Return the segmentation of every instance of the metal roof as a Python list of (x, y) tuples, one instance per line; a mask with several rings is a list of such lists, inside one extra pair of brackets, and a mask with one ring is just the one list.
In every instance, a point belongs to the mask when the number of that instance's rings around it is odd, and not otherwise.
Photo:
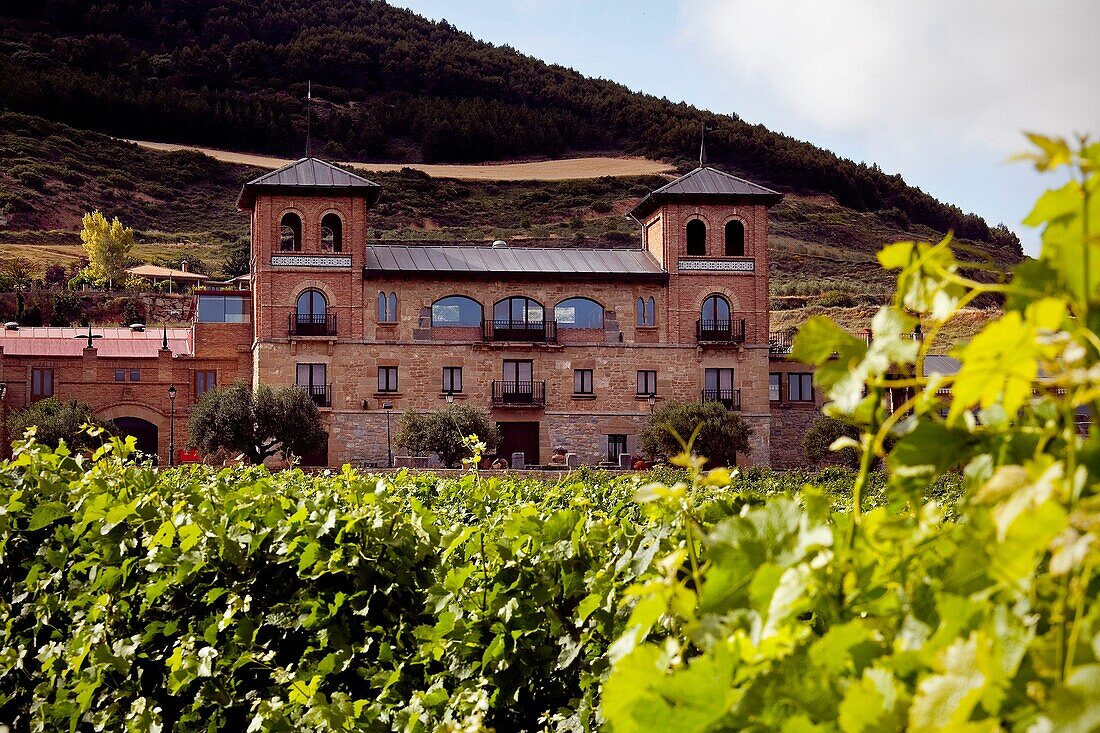
[(667, 274), (655, 258), (646, 251), (638, 249), (585, 249), (415, 245), (367, 245), (364, 271), (366, 275), (396, 273), (441, 277), (453, 275), (525, 278), (555, 277), (561, 279), (602, 279), (609, 276), (642, 280), (666, 280)]
[(274, 171), (267, 173), (244, 184), (237, 203), (239, 209), (248, 209), (254, 205), (256, 194), (260, 192), (272, 192), (292, 190), (332, 193), (337, 192), (361, 195), (368, 199), (368, 205), (372, 204), (377, 198), (380, 192), (380, 186), (372, 181), (318, 159), (307, 157), (296, 161)]
[(631, 215), (638, 217), (646, 215), (662, 203), (671, 199), (683, 198), (706, 201), (749, 198), (758, 203), (771, 206), (782, 200), (783, 194), (708, 166), (701, 166), (650, 193), (632, 210)]
[[(0, 345), (5, 356), (57, 357), (68, 356), (81, 356), (87, 344), (86, 337), (89, 328), (47, 327), (21, 327), (17, 330), (0, 330)], [(92, 326), (92, 333), (102, 337), (94, 339), (93, 343), (99, 357), (127, 357), (132, 358), (157, 357), (162, 344), (163, 333), (161, 329), (151, 328), (144, 331), (135, 331), (127, 327), (102, 327)], [(175, 354), (193, 355), (192, 332), (190, 328), (167, 328), (169, 349)]]
[(957, 374), (961, 366), (961, 362), (957, 359), (952, 357), (941, 355), (927, 355), (924, 362), (924, 376), (929, 376), (932, 374), (938, 374), (949, 376)]

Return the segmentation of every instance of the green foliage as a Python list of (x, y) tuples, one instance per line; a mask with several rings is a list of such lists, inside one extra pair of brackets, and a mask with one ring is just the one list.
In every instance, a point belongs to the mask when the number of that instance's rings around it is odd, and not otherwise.
[(695, 450), (698, 454), (707, 456), (712, 462), (722, 465), (735, 465), (737, 453), (747, 454), (752, 450), (749, 441), (753, 429), (738, 413), (727, 410), (720, 402), (679, 402), (670, 400), (662, 403), (653, 413), (641, 435), (641, 449), (646, 455), (656, 458), (668, 458), (677, 454), (682, 450), (681, 440), (687, 441), (698, 428), (694, 444)]
[[(960, 260), (946, 239), (938, 244), (901, 243), (882, 250), (882, 265), (900, 272), (894, 303), (879, 310), (869, 346), (822, 317), (810, 320), (796, 338), (792, 357), (816, 365), (818, 385), (830, 398), (826, 412), (860, 428), (835, 446), (859, 452), (849, 511), (836, 513), (831, 498), (809, 486), (795, 499), (772, 499), (733, 515), (719, 516), (698, 506), (695, 490), (728, 478), (703, 472), (701, 458), (681, 456), (688, 479), (644, 486), (637, 497), (679, 515), (682, 542), (659, 562), (664, 574), (626, 591), (637, 600), (627, 629), (608, 650), (614, 668), (603, 689), (601, 710), (615, 732), (665, 730), (910, 731), (1095, 730), (1100, 719), (1100, 607), (1098, 597), (1100, 430), (1094, 422), (1083, 435), (1076, 420), (1081, 409), (1100, 415), (1100, 342), (1096, 335), (1100, 282), (1094, 249), (1100, 238), (1100, 145), (1031, 137), (1040, 150), (1032, 158), (1041, 170), (1070, 166), (1072, 183), (1042, 198), (1029, 219), (1044, 226), (1041, 261), (1020, 267), (1011, 283), (969, 277), (985, 263)], [(926, 374), (924, 363), (940, 334), (969, 302), (990, 292), (1007, 297), (1008, 310), (955, 352), (962, 365), (955, 375)], [(957, 521), (949, 521), (932, 487), (959, 468), (963, 494)], [(878, 477), (869, 470), (878, 458), (889, 467), (880, 506), (867, 505)], [(928, 325), (924, 342), (905, 337), (918, 315)], [(889, 391), (912, 396), (890, 414), (884, 404)]]
[(133, 230), (123, 226), (117, 216), (110, 223), (103, 214), (97, 210), (83, 216), (81, 237), (89, 262), (88, 269), (90, 278), (98, 284), (123, 280), (126, 259), (134, 243)]
[(254, 392), (242, 383), (209, 391), (195, 404), (189, 419), (189, 446), (209, 455), (230, 454), (243, 454), (252, 462), (258, 464), (268, 457), (280, 453), (301, 457), (321, 447), (326, 439), (318, 409), (309, 394), (294, 385), (273, 389), (263, 384)]
[(21, 438), (29, 428), (34, 428), (36, 441), (56, 448), (62, 440), (71, 450), (85, 450), (101, 445), (101, 434), (91, 434), (84, 430), (84, 426), (89, 425), (103, 430), (104, 426), (94, 415), (86, 403), (75, 401), (63, 401), (53, 396), (33, 403), (27, 407), (13, 412), (7, 418), (8, 433), (15, 438)]
[(500, 433), (495, 423), (485, 410), (465, 405), (453, 405), (427, 414), (410, 410), (401, 416), (394, 442), (417, 455), (436, 454), (447, 468), (457, 467), (463, 459), (469, 455), (465, 440), (467, 436), (476, 435), (484, 444), (487, 451), (492, 452), (500, 442)]
[[(806, 457), (815, 462), (819, 462), (830, 455), (831, 447), (838, 439), (845, 438), (853, 443), (857, 442), (860, 435), (858, 427), (848, 424), (841, 420), (823, 415), (817, 415), (803, 437), (803, 449)], [(860, 460), (857, 450), (850, 446), (838, 449), (837, 454), (844, 464), (852, 468), (858, 468)]]

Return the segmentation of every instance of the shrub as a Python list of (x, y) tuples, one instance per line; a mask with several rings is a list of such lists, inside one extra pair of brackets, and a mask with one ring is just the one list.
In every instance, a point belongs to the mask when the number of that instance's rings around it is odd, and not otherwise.
[(655, 410), (641, 436), (641, 446), (644, 453), (655, 458), (668, 458), (677, 454), (683, 449), (680, 440), (687, 441), (698, 428), (693, 448), (696, 454), (706, 456), (711, 462), (721, 465), (735, 465), (737, 453), (747, 454), (752, 450), (749, 441), (753, 431), (750, 424), (718, 402), (688, 402), (666, 401)]
[(474, 434), (485, 444), (488, 452), (494, 451), (500, 440), (499, 431), (491, 417), (486, 411), (465, 405), (450, 405), (438, 411), (427, 413), (420, 413), (410, 410), (404, 414), (398, 424), (395, 443), (418, 455), (436, 454), (446, 467), (457, 467), (462, 459), (469, 455), (463, 443), (463, 438)]
[(90, 408), (86, 403), (75, 401), (63, 401), (53, 396), (34, 403), (9, 415), (7, 422), (9, 435), (15, 438), (21, 438), (28, 428), (35, 427), (35, 441), (56, 448), (62, 440), (71, 450), (78, 451), (94, 448), (102, 443), (102, 438), (85, 430), (84, 426), (88, 425), (99, 428), (104, 428), (104, 424), (95, 418)]
[(858, 442), (860, 431), (858, 427), (834, 418), (823, 415), (817, 415), (803, 437), (803, 449), (805, 454), (811, 461), (820, 462), (829, 456), (834, 455), (845, 465), (854, 469), (859, 467), (859, 454), (855, 448), (845, 448), (837, 452), (830, 452), (830, 447), (837, 439), (844, 437)]

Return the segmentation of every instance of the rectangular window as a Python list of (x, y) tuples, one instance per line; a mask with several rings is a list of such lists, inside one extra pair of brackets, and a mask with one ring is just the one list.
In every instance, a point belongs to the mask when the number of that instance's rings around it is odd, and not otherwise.
[(627, 453), (627, 436), (624, 434), (612, 434), (608, 436), (608, 462), (618, 465), (620, 456)]
[(657, 389), (657, 374), (656, 370), (639, 370), (637, 373), (637, 395), (656, 395)]
[(814, 397), (812, 383), (812, 374), (808, 373), (791, 373), (787, 375), (788, 377), (788, 399), (791, 401), (814, 401)]
[(250, 302), (247, 295), (198, 295), (197, 300), (197, 322), (212, 323), (244, 323), (249, 321)]
[(769, 376), (769, 401), (780, 401), (781, 397), (781, 374), (777, 373), (771, 373)]
[(443, 367), (442, 382), (442, 391), (445, 393), (462, 393), (462, 367)]
[(125, 369), (114, 369), (114, 382), (121, 382), (125, 381)]
[(200, 399), (208, 392), (216, 389), (217, 383), (217, 372), (214, 370), (199, 370), (195, 372), (195, 386), (194, 391), (195, 399)]
[(574, 394), (593, 394), (593, 369), (574, 369)]
[(509, 360), (504, 360), (503, 365), (503, 381), (512, 385), (524, 385), (524, 389), (530, 390), (533, 378), (533, 364), (531, 361)]
[(398, 392), (398, 367), (394, 366), (385, 366), (383, 367), (378, 367), (377, 374), (377, 392)]
[(38, 400), (54, 396), (54, 369), (32, 368), (31, 373), (31, 396), (33, 400)]
[(136, 369), (130, 369), (129, 372), (129, 378), (131, 382), (136, 382), (140, 381), (140, 370)]
[(330, 406), (330, 397), (327, 382), (327, 365), (323, 363), (298, 363), (296, 367), (296, 384), (309, 393), (315, 403), (322, 408)]

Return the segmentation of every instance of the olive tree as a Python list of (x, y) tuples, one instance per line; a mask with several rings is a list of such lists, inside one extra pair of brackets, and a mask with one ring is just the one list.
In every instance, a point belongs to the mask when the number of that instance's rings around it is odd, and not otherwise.
[(85, 428), (86, 425), (110, 429), (94, 417), (90, 407), (85, 403), (77, 401), (63, 401), (55, 397), (50, 397), (36, 402), (9, 415), (7, 425), (10, 437), (14, 439), (21, 439), (28, 428), (35, 427), (35, 441), (56, 448), (62, 439), (70, 449), (79, 450), (98, 447), (102, 442), (102, 438), (91, 435)]
[(189, 420), (189, 446), (209, 455), (223, 451), (244, 455), (252, 462), (258, 464), (279, 452), (301, 456), (321, 447), (326, 439), (319, 410), (308, 393), (296, 386), (274, 388), (262, 384), (254, 391), (239, 383), (210, 391), (195, 405)]
[(683, 448), (677, 436), (687, 441), (695, 430), (699, 429), (692, 450), (694, 454), (707, 457), (714, 465), (735, 465), (737, 453), (747, 454), (752, 450), (749, 441), (753, 431), (751, 425), (738, 414), (729, 410), (719, 402), (689, 402), (667, 401), (655, 410), (641, 436), (641, 446), (644, 453), (655, 458), (667, 458), (681, 452)]
[(395, 443), (416, 454), (436, 453), (446, 467), (455, 467), (468, 455), (463, 443), (463, 438), (474, 434), (485, 443), (488, 451), (492, 452), (500, 442), (499, 430), (488, 414), (483, 410), (463, 405), (451, 405), (435, 412), (420, 413), (410, 410), (404, 414), (398, 424)]

